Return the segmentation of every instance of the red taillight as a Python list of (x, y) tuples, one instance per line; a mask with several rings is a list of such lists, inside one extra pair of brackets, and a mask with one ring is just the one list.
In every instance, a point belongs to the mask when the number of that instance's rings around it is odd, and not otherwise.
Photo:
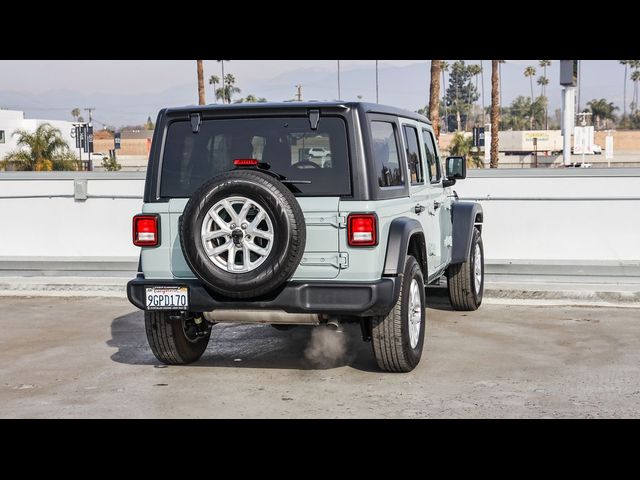
[(133, 245), (143, 247), (156, 246), (159, 244), (159, 240), (158, 217), (155, 215), (136, 215), (133, 219)]
[(235, 166), (255, 166), (259, 163), (257, 159), (234, 159), (233, 163), (234, 163)]
[(348, 227), (347, 233), (348, 235), (348, 242), (350, 246), (373, 246), (377, 245), (377, 223), (375, 214), (350, 214), (347, 221)]

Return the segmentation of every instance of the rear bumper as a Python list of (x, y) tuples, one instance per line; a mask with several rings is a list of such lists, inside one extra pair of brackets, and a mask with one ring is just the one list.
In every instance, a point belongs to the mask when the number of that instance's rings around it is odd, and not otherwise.
[(181, 280), (147, 280), (140, 273), (136, 279), (129, 281), (127, 285), (127, 295), (130, 302), (139, 309), (146, 310), (146, 287), (169, 286), (186, 286), (189, 290), (189, 310), (195, 312), (204, 312), (220, 309), (258, 309), (281, 310), (290, 313), (321, 313), (339, 315), (365, 316), (386, 315), (397, 301), (402, 280), (402, 276), (386, 277), (374, 282), (304, 282), (294, 281), (288, 282), (280, 289), (268, 297), (256, 299), (243, 300), (224, 298), (211, 293), (196, 279)]

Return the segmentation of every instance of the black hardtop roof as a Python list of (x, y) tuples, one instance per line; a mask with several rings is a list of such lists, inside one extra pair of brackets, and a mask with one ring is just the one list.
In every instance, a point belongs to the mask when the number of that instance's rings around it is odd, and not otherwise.
[(356, 109), (360, 108), (369, 113), (374, 113), (387, 114), (411, 119), (431, 124), (431, 121), (426, 117), (415, 112), (391, 106), (373, 103), (346, 101), (306, 101), (302, 102), (292, 101), (290, 102), (272, 102), (250, 103), (219, 104), (197, 105), (178, 107), (171, 107), (166, 109), (166, 113), (183, 113), (203, 111), (226, 111), (243, 110), (247, 111), (254, 110), (271, 110), (276, 111), (280, 109), (314, 109), (312, 108)]

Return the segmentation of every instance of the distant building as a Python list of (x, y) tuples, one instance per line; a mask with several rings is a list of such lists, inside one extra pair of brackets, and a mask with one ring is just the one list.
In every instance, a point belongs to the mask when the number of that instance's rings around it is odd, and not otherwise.
[(16, 137), (12, 135), (15, 130), (22, 129), (29, 131), (34, 131), (41, 124), (48, 123), (61, 131), (63, 139), (68, 143), (69, 147), (72, 152), (77, 152), (75, 145), (75, 140), (71, 135), (74, 128), (72, 122), (57, 120), (33, 119), (24, 119), (24, 111), (8, 110), (4, 110), (0, 109), (0, 160), (4, 158), (6, 154), (17, 149)]

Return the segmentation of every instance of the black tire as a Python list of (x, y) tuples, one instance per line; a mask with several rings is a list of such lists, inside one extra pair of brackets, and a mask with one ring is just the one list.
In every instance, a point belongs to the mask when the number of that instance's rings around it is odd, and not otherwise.
[[(218, 175), (200, 187), (192, 196), (185, 208), (180, 225), (180, 241), (185, 258), (193, 273), (210, 289), (224, 296), (243, 299), (263, 296), (278, 288), (293, 275), (303, 257), (306, 241), (306, 227), (302, 210), (294, 196), (282, 183), (268, 174), (253, 170), (237, 170)], [(231, 273), (214, 264), (207, 255), (200, 235), (202, 223), (210, 208), (224, 198), (238, 195), (245, 197), (259, 204), (270, 216), (275, 233), (270, 253), (260, 266), (254, 270), (243, 273)]]
[[(450, 265), (447, 270), (447, 283), (450, 302), (455, 311), (471, 311), (476, 310), (481, 306), (484, 290), (484, 256), (483, 245), (480, 231), (474, 227), (473, 237), (469, 257), (466, 262), (460, 264)], [(475, 251), (477, 245), (480, 251), (481, 267), (481, 275), (480, 288), (476, 289), (474, 277), (475, 267)]]
[[(425, 305), (425, 292), (423, 275), (417, 261), (412, 256), (408, 256), (405, 265), (400, 294), (396, 304), (386, 317), (372, 317), (371, 332), (371, 338), (374, 355), (378, 365), (382, 370), (392, 372), (410, 372), (419, 364), (423, 348), (426, 323)], [(409, 305), (410, 285), (414, 279), (417, 283), (422, 308), (420, 330), (418, 336), (418, 341), (415, 347), (411, 346), (409, 330)]]
[[(207, 348), (211, 332), (210, 325), (206, 324), (198, 326), (184, 321), (177, 317), (171, 318), (167, 312), (155, 312), (145, 311), (145, 326), (148, 342), (155, 357), (163, 363), (171, 365), (183, 365), (197, 361)], [(198, 329), (205, 334), (197, 336), (193, 333)], [(191, 331), (189, 336), (185, 330)]]

